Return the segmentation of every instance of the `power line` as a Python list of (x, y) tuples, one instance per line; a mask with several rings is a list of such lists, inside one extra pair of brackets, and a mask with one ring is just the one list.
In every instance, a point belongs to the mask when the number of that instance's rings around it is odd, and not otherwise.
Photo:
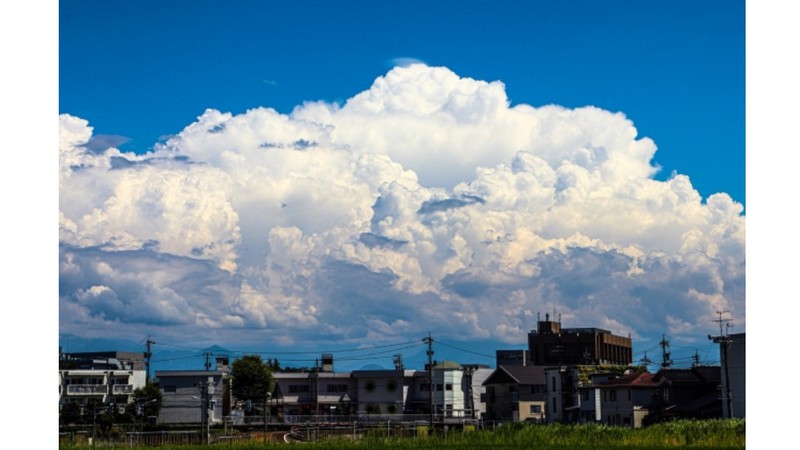
[(496, 355), (489, 355), (469, 350), (464, 349), (450, 344), (448, 344), (440, 340), (436, 341), (441, 345), (455, 349), (463, 352), (472, 354), (484, 357), (491, 359), (495, 359)]
[[(320, 353), (344, 353), (359, 352), (382, 348), (398, 347), (411, 344), (417, 344), (417, 341), (408, 341), (398, 343), (372, 346), (366, 347), (332, 350), (297, 351), (258, 351), (240, 350), (224, 349), (230, 353), (250, 354), (269, 355), (298, 355), (311, 354), (316, 355)], [(159, 343), (158, 345), (168, 347), (202, 351), (208, 350), (208, 347), (193, 347), (170, 344)]]

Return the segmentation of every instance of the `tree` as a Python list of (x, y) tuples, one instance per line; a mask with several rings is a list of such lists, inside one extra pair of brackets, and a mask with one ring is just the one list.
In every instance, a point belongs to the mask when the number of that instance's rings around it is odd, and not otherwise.
[(74, 424), (80, 423), (82, 418), (82, 409), (80, 405), (77, 401), (68, 401), (61, 406), (59, 419), (61, 425)]
[(272, 378), (271, 371), (267, 363), (264, 362), (259, 355), (247, 355), (234, 361), (231, 371), (232, 377), (232, 390), (233, 394), (238, 400), (245, 401), (249, 400), (256, 403), (260, 403), (266, 400), (267, 393), (271, 391)]
[(281, 366), (279, 360), (276, 358), (269, 358), (266, 362), (271, 372), (280, 372), (281, 370)]
[(133, 395), (134, 403), (128, 407), (133, 410), (134, 414), (146, 417), (155, 416), (159, 415), (163, 400), (161, 392), (155, 383), (148, 383), (142, 388), (138, 388), (134, 390)]

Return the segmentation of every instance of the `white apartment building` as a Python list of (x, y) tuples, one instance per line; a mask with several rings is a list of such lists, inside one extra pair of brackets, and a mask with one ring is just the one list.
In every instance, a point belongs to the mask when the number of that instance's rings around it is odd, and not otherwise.
[(80, 370), (59, 370), (59, 382), (60, 406), (71, 401), (85, 407), (90, 398), (107, 405), (114, 404), (120, 407), (120, 411), (123, 411), (125, 406), (133, 402), (133, 393), (135, 389), (144, 387), (146, 382), (145, 370), (99, 370), (84, 369)]

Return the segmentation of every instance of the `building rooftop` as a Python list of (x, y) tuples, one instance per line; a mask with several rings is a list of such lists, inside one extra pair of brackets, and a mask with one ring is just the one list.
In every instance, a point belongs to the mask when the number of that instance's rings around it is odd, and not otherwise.
[(595, 387), (604, 388), (616, 388), (620, 387), (643, 388), (648, 388), (657, 387), (660, 383), (653, 381), (654, 374), (647, 372), (642, 372), (640, 373), (634, 373), (620, 376), (599, 384)]

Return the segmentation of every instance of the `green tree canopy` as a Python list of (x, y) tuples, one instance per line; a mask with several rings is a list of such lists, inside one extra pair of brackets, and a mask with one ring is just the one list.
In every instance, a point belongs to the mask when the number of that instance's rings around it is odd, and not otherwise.
[(267, 393), (271, 391), (272, 377), (271, 371), (267, 363), (265, 363), (259, 355), (248, 355), (234, 361), (232, 365), (232, 390), (233, 394), (238, 400), (245, 401), (250, 400), (256, 402), (262, 402), (266, 398)]
[(143, 408), (141, 412), (145, 417), (152, 416), (158, 416), (163, 402), (161, 391), (155, 383), (148, 383), (142, 388), (135, 389), (133, 393), (134, 403), (130, 406), (136, 414), (136, 405), (139, 404)]

